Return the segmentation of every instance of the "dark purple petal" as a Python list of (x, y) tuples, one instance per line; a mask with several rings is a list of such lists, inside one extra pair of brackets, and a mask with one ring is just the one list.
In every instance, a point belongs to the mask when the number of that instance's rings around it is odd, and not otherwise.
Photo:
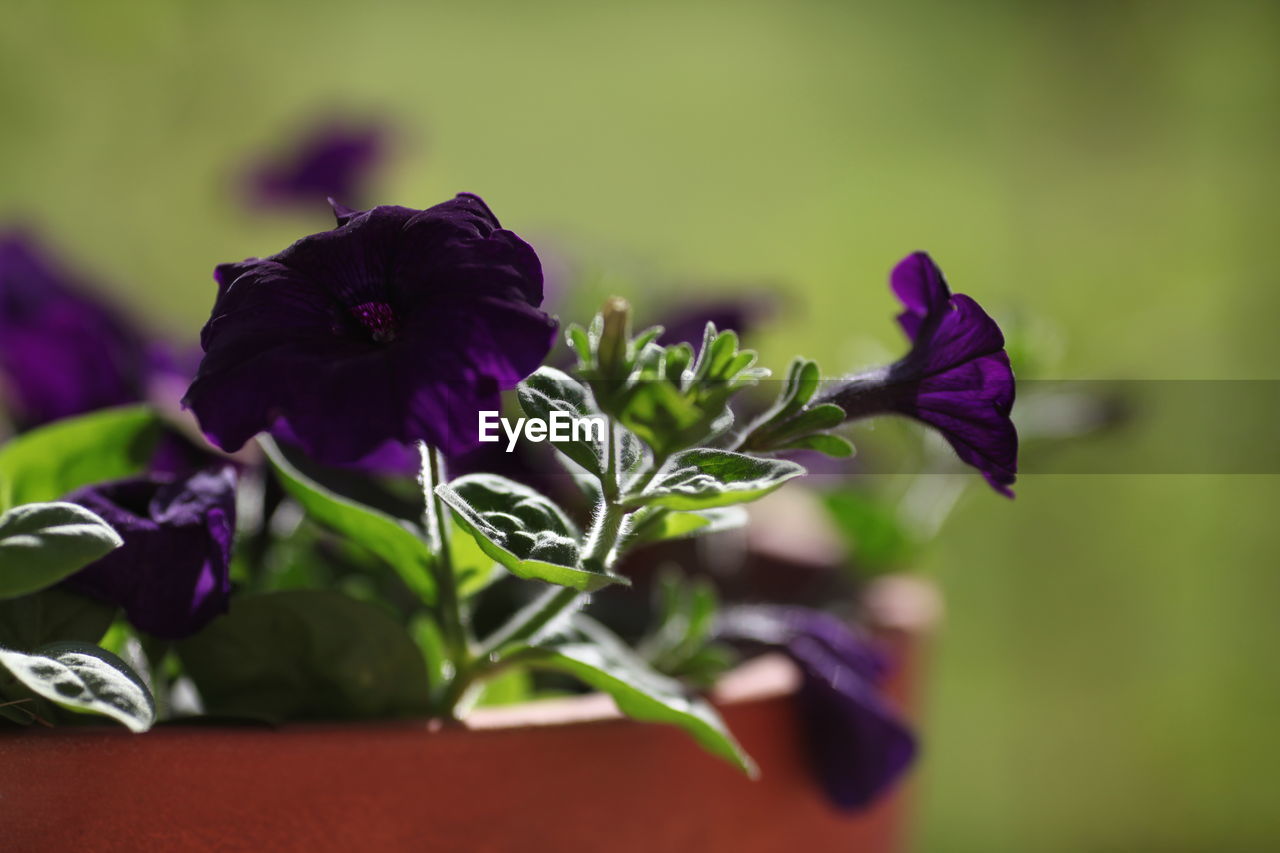
[(892, 412), (915, 418), (939, 430), (962, 461), (977, 468), (998, 492), (1012, 498), (1011, 486), (1016, 479), (1018, 438), (1010, 416), (1015, 396), (1014, 378), (999, 326), (975, 301), (962, 294), (952, 295), (939, 269), (926, 253), (918, 252), (900, 262), (891, 275), (891, 287), (906, 308), (897, 318), (913, 344), (911, 351), (893, 366), (851, 378), (822, 397), (843, 407), (851, 419)]
[(399, 302), (404, 296), (393, 286), (389, 287), (393, 264), (400, 249), (404, 227), (417, 211), (393, 206), (381, 206), (356, 214), (334, 229), (304, 237), (272, 258), (300, 280), (321, 291), (347, 309), (372, 302)]
[(185, 400), (212, 441), (225, 450), (235, 450), (256, 433), (273, 428), (320, 462), (341, 465), (387, 457), (389, 442), (409, 446), (421, 439), (455, 455), (477, 446), (477, 411), (497, 408), (499, 391), (511, 388), (539, 366), (553, 343), (556, 323), (538, 308), (542, 294), (540, 265), (532, 249), (500, 224), (480, 198), (465, 194), (424, 211), (388, 206), (358, 212), (335, 206), (340, 224), (335, 229), (306, 237), (276, 256), (218, 268), (219, 297), (201, 338), (206, 355)]
[(896, 318), (910, 339), (915, 340), (922, 323), (927, 316), (941, 312), (951, 295), (941, 272), (925, 252), (916, 252), (901, 261), (892, 271), (890, 279), (891, 288), (906, 309)]
[(248, 178), (249, 200), (262, 207), (323, 203), (329, 196), (350, 203), (359, 203), (366, 196), (370, 180), (386, 159), (389, 148), (390, 134), (387, 127), (379, 124), (355, 124), (347, 122), (331, 122), (310, 128), (285, 155), (254, 165)]
[(144, 398), (150, 369), (148, 346), (141, 333), (52, 260), (34, 241), (19, 232), (0, 233), (0, 396), (14, 421), (23, 428), (105, 407), (135, 402)]
[(327, 200), (335, 216), (337, 226), (345, 225), (351, 218), (360, 212), (352, 208), (329, 196)]
[(422, 282), (446, 277), (460, 285), (446, 294), (465, 299), (486, 296), (502, 300), (516, 300), (537, 308), (543, 300), (543, 276), (540, 262), (532, 247), (511, 232), (501, 228), (497, 219), (480, 197), (463, 192), (455, 198), (418, 213), (405, 225), (406, 239), (403, 244), (404, 253), (397, 267), (400, 288), (412, 298), (438, 295), (422, 287)]
[(863, 809), (895, 783), (910, 765), (916, 752), (916, 742), (911, 732), (873, 684), (846, 659), (831, 648), (813, 637), (800, 635), (789, 644), (788, 652), (801, 668), (803, 678), (798, 698), (806, 724), (806, 736), (812, 761), (831, 801), (843, 810)]
[(717, 631), (721, 639), (781, 650), (793, 659), (801, 670), (802, 682), (798, 696), (812, 763), (831, 801), (844, 810), (864, 808), (894, 784), (911, 763), (916, 751), (916, 741), (908, 727), (877, 687), (888, 671), (885, 659), (861, 634), (831, 614), (799, 607), (755, 606), (730, 609), (722, 616)]
[(217, 294), (217, 299), (221, 300), (226, 291), (241, 275), (254, 269), (256, 265), (260, 263), (260, 259), (251, 258), (238, 263), (233, 262), (217, 265), (214, 271), (214, 278), (218, 287)]
[(96, 512), (122, 535), (124, 545), (64, 581), (68, 587), (122, 607), (133, 626), (158, 638), (175, 639), (193, 634), (226, 609), (231, 589), (229, 566), (235, 523), (235, 474), (231, 467), (202, 472), (182, 481), (162, 477), (134, 478), (83, 488), (65, 498)]

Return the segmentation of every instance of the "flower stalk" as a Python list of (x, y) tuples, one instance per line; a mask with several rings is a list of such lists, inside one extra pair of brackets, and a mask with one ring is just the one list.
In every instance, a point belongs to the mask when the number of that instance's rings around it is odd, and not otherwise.
[[(610, 570), (615, 560), (617, 545), (627, 527), (628, 513), (620, 502), (621, 492), (618, 469), (619, 444), (617, 438), (619, 427), (613, 418), (608, 419), (606, 472), (600, 481), (601, 499), (591, 528), (586, 536), (581, 561), (583, 568), (603, 573)], [(484, 643), (480, 655), (481, 660), (501, 660), (502, 651), (529, 640), (560, 617), (585, 603), (587, 595), (571, 588), (551, 588), (522, 610)]]
[[(471, 666), (471, 656), (466, 623), (457, 587), (448, 534), (447, 513), (435, 491), (435, 486), (444, 481), (443, 466), (438, 450), (420, 441), (418, 447), (421, 458), (421, 481), (424, 498), (424, 526), (434, 558), (431, 567), (436, 588), (435, 614), (443, 637), (446, 651), (454, 669), (454, 678), (459, 679)], [(453, 711), (451, 705), (446, 705), (446, 713)]]

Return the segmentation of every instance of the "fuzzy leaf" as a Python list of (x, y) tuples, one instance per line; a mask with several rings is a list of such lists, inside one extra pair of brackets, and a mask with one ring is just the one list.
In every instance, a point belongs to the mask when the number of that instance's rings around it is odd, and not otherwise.
[(627, 582), (622, 577), (579, 569), (579, 533), (567, 516), (549, 499), (526, 486), (496, 475), (472, 474), (436, 487), (436, 492), (452, 510), (459, 524), (488, 555), (519, 577), (544, 581), (589, 592), (610, 583)]
[(776, 405), (780, 414), (789, 415), (799, 410), (812, 399), (820, 384), (820, 371), (816, 362), (798, 357), (790, 366), (788, 375)]
[(680, 512), (660, 510), (645, 518), (639, 518), (629, 540), (633, 544), (639, 544), (704, 535), (744, 527), (747, 521), (746, 511), (740, 507), (731, 506), (694, 512)]
[(108, 716), (122, 723), (135, 732), (147, 731), (155, 721), (154, 702), (144, 683), (125, 662), (112, 653), (93, 645), (78, 643), (55, 643), (30, 654), (0, 648), (0, 665), (31, 691), (64, 707)]
[[(544, 419), (550, 424), (552, 412), (562, 412), (573, 418), (603, 418), (585, 386), (560, 371), (544, 366), (520, 383), (517, 394), (521, 408), (528, 417)], [(607, 463), (604, 441), (595, 442), (584, 438), (577, 441), (554, 442), (552, 446), (596, 477), (603, 476)]]
[(590, 365), (593, 360), (593, 355), (591, 341), (587, 331), (577, 324), (571, 324), (566, 331), (566, 342), (578, 358), (579, 364), (583, 366)]
[(818, 433), (789, 441), (778, 448), (780, 450), (812, 450), (834, 458), (847, 458), (853, 456), (855, 452), (854, 446), (846, 439), (840, 436), (828, 433)]
[(801, 411), (782, 424), (775, 434), (779, 442), (814, 432), (833, 428), (844, 422), (846, 414), (842, 408), (834, 404), (824, 403)]
[(627, 498), (626, 502), (633, 506), (656, 506), (679, 510), (701, 510), (748, 502), (764, 496), (792, 478), (805, 473), (803, 467), (791, 461), (760, 458), (725, 450), (700, 448), (681, 452), (672, 457), (658, 474), (654, 482), (640, 494)]
[(28, 504), (16, 507), (0, 515), (0, 599), (22, 596), (51, 586), (122, 545), (124, 541), (106, 522), (94, 513), (75, 504), (56, 502)]

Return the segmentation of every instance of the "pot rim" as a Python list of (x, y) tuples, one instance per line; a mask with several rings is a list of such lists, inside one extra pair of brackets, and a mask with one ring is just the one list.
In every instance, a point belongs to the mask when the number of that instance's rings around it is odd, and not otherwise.
[[(421, 718), (354, 720), (319, 720), (243, 726), (210, 724), (170, 725), (153, 728), (147, 735), (175, 736), (184, 733), (325, 733), (378, 730), (427, 730), (439, 735), (509, 731), (547, 727), (610, 723), (644, 725), (623, 715), (606, 693), (593, 692), (577, 695), (531, 700), (514, 704), (473, 709), (458, 726), (446, 726), (440, 720)], [(942, 604), (938, 590), (930, 579), (904, 574), (876, 577), (864, 590), (863, 602), (868, 625), (873, 633), (894, 644), (896, 639), (916, 640), (931, 635), (942, 617)], [(791, 659), (776, 651), (750, 658), (724, 674), (706, 695), (716, 707), (727, 708), (765, 702), (795, 693), (801, 682), (801, 672)], [(121, 726), (44, 728), (26, 727), (0, 732), (0, 737), (60, 737), (107, 736), (135, 737)]]

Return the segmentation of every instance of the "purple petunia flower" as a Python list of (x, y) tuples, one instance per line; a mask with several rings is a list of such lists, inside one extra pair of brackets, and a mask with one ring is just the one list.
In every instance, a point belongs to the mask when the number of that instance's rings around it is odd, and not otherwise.
[(339, 227), (304, 238), (277, 255), (217, 267), (218, 294), (211, 317), (202, 332), (203, 362), (184, 400), (214, 445), (233, 452), (259, 431), (273, 429), (322, 463), (347, 464), (385, 451), (389, 442), (410, 444), (422, 439), (452, 456), (478, 446), (477, 412), (498, 407), (499, 391), (513, 387), (540, 365), (552, 345), (557, 323), (537, 308), (542, 300), (541, 268), (534, 250), (500, 224), (479, 196), (464, 194), (424, 211), (386, 205), (358, 213), (335, 205)]
[(359, 124), (348, 122), (329, 122), (312, 127), (297, 142), (294, 148), (283, 156), (259, 164), (252, 169), (248, 177), (250, 200), (259, 206), (312, 205), (331, 197), (353, 205), (364, 200), (370, 178), (387, 156), (389, 137), (388, 128), (379, 124)]
[(721, 618), (716, 633), (725, 640), (778, 649), (791, 657), (801, 670), (802, 680), (798, 696), (812, 763), (830, 800), (841, 809), (852, 811), (867, 806), (894, 784), (915, 758), (916, 742), (910, 729), (876, 687), (887, 673), (884, 658), (861, 636), (834, 615), (795, 606), (752, 606), (729, 609)]
[(226, 611), (231, 588), (229, 565), (235, 522), (235, 470), (229, 466), (216, 471), (202, 471), (184, 480), (156, 477), (126, 479), (80, 489), (65, 498), (93, 511), (110, 524), (124, 539), (124, 545), (64, 581), (67, 587), (122, 607), (131, 623), (139, 629), (160, 638), (176, 639), (195, 633), (216, 616)]
[(905, 308), (897, 320), (913, 343), (911, 351), (895, 364), (848, 380), (823, 396), (822, 401), (840, 404), (851, 420), (889, 412), (910, 416), (940, 431), (963, 461), (979, 469), (993, 488), (1010, 498), (1014, 494), (1009, 487), (1016, 480), (1018, 436), (1010, 416), (1015, 394), (1014, 378), (1001, 331), (993, 319), (969, 296), (951, 293), (940, 269), (925, 252), (916, 252), (899, 263), (892, 272), (891, 287)]
[(109, 406), (135, 402), (144, 398), (151, 367), (149, 350), (142, 335), (48, 256), (33, 239), (17, 231), (0, 234), (0, 396), (16, 425), (24, 428)]

